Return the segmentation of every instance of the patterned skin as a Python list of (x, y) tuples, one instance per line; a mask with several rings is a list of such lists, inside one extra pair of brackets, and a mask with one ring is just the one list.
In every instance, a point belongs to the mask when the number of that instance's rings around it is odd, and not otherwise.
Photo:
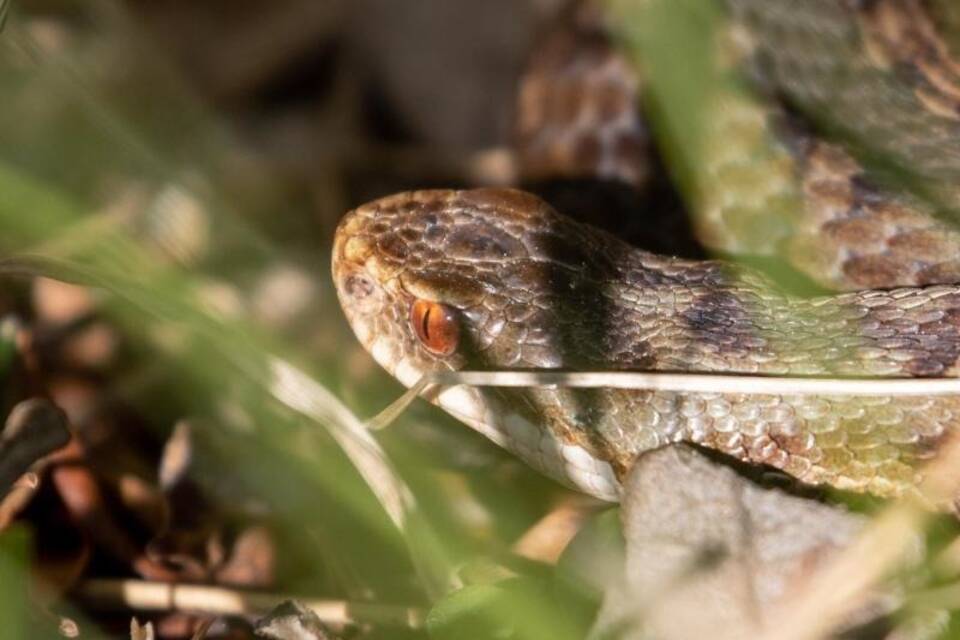
[[(786, 2), (779, 0), (726, 0), (731, 19), (718, 36), (717, 72), (724, 76), (703, 115), (708, 118), (698, 189), (690, 210), (700, 241), (709, 248), (729, 254), (785, 256), (793, 266), (829, 289), (845, 290), (960, 282), (960, 234), (954, 222), (960, 218), (960, 68), (948, 43), (960, 39), (945, 3), (899, 0)], [(538, 49), (522, 81), (517, 106), (517, 152), (524, 176), (604, 177), (642, 188), (651, 175), (652, 147), (639, 100), (647, 88), (622, 51), (617, 49), (595, 2), (576, 3)], [(789, 114), (769, 96), (786, 98)], [(943, 24), (935, 24), (929, 9)]]
[(557, 28), (547, 35), (535, 50), (519, 85), (515, 131), (518, 162), (525, 180), (595, 178), (620, 181), (636, 189), (642, 188), (650, 176), (651, 142), (649, 132), (639, 109), (640, 84), (627, 59), (613, 46), (600, 2), (582, 2), (574, 5), (561, 19)]
[[(664, 258), (629, 246), (613, 236), (562, 216), (534, 196), (515, 190), (483, 189), (468, 191), (425, 191), (395, 195), (348, 212), (337, 232), (333, 257), (334, 279), (343, 310), (359, 339), (381, 365), (409, 387), (425, 372), (437, 370), (542, 368), (736, 372), (807, 375), (957, 376), (960, 347), (960, 287), (948, 285), (855, 292), (811, 299), (793, 299), (774, 293), (760, 276), (716, 262)], [(617, 500), (623, 476), (641, 453), (674, 442), (694, 442), (748, 462), (775, 466), (806, 482), (896, 497), (911, 490), (919, 480), (918, 464), (934, 456), (960, 413), (960, 398), (870, 398), (702, 394), (603, 389), (469, 389), (457, 386), (433, 395), (432, 400), (550, 476), (601, 498)], [(423, 318), (414, 311), (427, 302), (438, 306), (446, 332), (442, 350), (428, 348)]]
[(733, 20), (752, 35), (753, 51), (767, 90), (780, 97), (807, 122), (807, 132), (789, 143), (802, 202), (788, 249), (794, 264), (830, 288), (845, 289), (960, 282), (960, 190), (960, 68), (947, 43), (953, 24), (936, 25), (922, 0), (874, 0), (869, 2), (820, 0), (798, 3), (727, 0)]

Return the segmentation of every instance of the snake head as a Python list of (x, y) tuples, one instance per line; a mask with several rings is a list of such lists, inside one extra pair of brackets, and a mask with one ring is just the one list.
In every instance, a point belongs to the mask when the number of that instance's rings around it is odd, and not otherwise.
[[(590, 261), (603, 252), (589, 250), (583, 228), (566, 221), (541, 200), (523, 192), (504, 189), (480, 189), (468, 191), (421, 191), (394, 195), (359, 207), (345, 215), (336, 233), (333, 255), (333, 276), (341, 305), (356, 336), (374, 359), (405, 386), (413, 386), (426, 372), (464, 369), (564, 367), (574, 365), (556, 328), (564, 326), (563, 317), (574, 317), (573, 311), (553, 302), (559, 293), (570, 294), (598, 266)], [(561, 441), (529, 397), (508, 396), (502, 390), (459, 386), (441, 389), (431, 399), (450, 413), (551, 476), (609, 499), (616, 491), (608, 464), (589, 455), (579, 445)], [(563, 299), (577, 301), (576, 295), (564, 295)]]
[(422, 374), (432, 371), (462, 368), (467, 362), (461, 348), (463, 312), (483, 297), (483, 287), (445, 262), (449, 232), (455, 222), (451, 213), (458, 194), (446, 191), (422, 191), (400, 194), (375, 201), (349, 212), (339, 225), (335, 238), (333, 257), (333, 275), (340, 303), (356, 336), (379, 364), (406, 385), (412, 385)]
[(381, 365), (408, 386), (427, 371), (489, 366), (510, 367), (558, 366), (529, 330), (538, 320), (532, 317), (516, 318), (538, 313), (531, 301), (544, 278), (530, 271), (544, 268), (532, 243), (532, 229), (551, 228), (540, 218), (552, 219), (556, 214), (540, 199), (519, 191), (503, 189), (481, 189), (470, 191), (423, 191), (400, 194), (369, 203), (346, 214), (337, 231), (333, 257), (333, 274), (341, 305), (358, 339)]

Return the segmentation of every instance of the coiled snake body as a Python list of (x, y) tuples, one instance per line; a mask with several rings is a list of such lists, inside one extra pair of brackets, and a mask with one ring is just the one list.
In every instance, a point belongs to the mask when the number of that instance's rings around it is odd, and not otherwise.
[[(612, 235), (564, 216), (533, 195), (506, 189), (412, 192), (384, 198), (349, 212), (338, 229), (333, 256), (334, 279), (343, 310), (361, 342), (382, 366), (409, 387), (426, 371), (456, 369), (606, 369), (909, 377), (960, 375), (960, 276), (960, 234), (952, 227), (960, 164), (960, 68), (919, 2), (894, 0), (854, 3), (837, 0), (728, 0), (731, 18), (752, 30), (753, 56), (762, 63), (766, 84), (814, 124), (777, 128), (777, 107), (725, 98), (725, 122), (741, 135), (747, 122), (772, 140), (752, 165), (735, 153), (719, 153), (704, 175), (741, 177), (717, 182), (752, 191), (744, 201), (703, 190), (696, 226), (705, 242), (716, 248), (762, 254), (783, 250), (793, 263), (826, 286), (851, 292), (799, 299), (778, 293), (760, 275), (720, 262), (662, 257), (633, 247)], [(910, 490), (920, 481), (920, 463), (934, 456), (960, 419), (960, 397), (837, 397), (557, 388), (507, 389), (452, 387), (433, 395), (435, 402), (542, 471), (596, 496), (617, 500), (620, 481), (638, 455), (671, 442), (692, 441), (747, 462), (772, 465), (806, 481), (894, 497)], [(622, 108), (636, 81), (602, 81), (621, 92), (605, 99), (614, 120), (555, 144), (539, 139), (559, 116), (548, 109), (520, 116), (522, 150), (536, 173), (555, 160), (575, 158), (575, 169), (610, 162), (610, 152), (633, 167), (607, 175), (639, 184), (645, 178), (643, 124)], [(541, 75), (567, 66), (576, 47), (554, 44), (566, 58), (535, 62), (520, 101), (556, 97)], [(908, 176), (909, 189), (894, 189), (869, 159), (876, 150)], [(623, 66), (596, 38), (591, 43), (594, 71)], [(785, 215), (764, 234), (749, 233), (774, 202)], [(827, 127), (820, 118), (827, 106), (839, 110), (843, 127)], [(584, 87), (583, 78), (574, 75), (564, 90)], [(569, 150), (592, 148), (591, 162)], [(599, 135), (607, 146), (583, 142)], [(756, 148), (756, 131), (745, 137)]]

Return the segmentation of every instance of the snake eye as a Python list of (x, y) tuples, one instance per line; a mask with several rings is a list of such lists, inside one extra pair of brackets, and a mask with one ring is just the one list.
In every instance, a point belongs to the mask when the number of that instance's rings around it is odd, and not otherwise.
[(454, 310), (443, 304), (425, 300), (417, 300), (411, 307), (411, 322), (413, 330), (424, 347), (433, 354), (443, 356), (450, 355), (457, 347), (459, 340), (459, 326)]

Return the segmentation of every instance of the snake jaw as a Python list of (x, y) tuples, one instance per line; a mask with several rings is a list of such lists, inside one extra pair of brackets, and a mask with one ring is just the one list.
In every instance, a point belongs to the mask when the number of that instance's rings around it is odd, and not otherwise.
[[(494, 207), (505, 215), (521, 216), (526, 207), (540, 202), (517, 192), (421, 192), (389, 197), (347, 213), (335, 235), (332, 270), (338, 297), (349, 323), (362, 345), (384, 369), (409, 388), (426, 373), (439, 370), (459, 370), (496, 342), (498, 350), (494, 364), (501, 366), (561, 366), (544, 343), (546, 337), (529, 330), (518, 318), (508, 319), (509, 314), (495, 310), (507, 304), (504, 299), (495, 304), (484, 287), (463, 277), (449, 277), (420, 262), (421, 238), (410, 232), (415, 229), (428, 236), (433, 214), (425, 203), (457, 201), (464, 209)], [(521, 413), (497, 390), (454, 386), (429, 391), (428, 399), (500, 446), (510, 450), (539, 471), (567, 485), (608, 501), (619, 500), (620, 483), (610, 463), (581, 445)], [(447, 356), (429, 352), (419, 340), (410, 322), (412, 304), (419, 300), (439, 301), (455, 310), (466, 338), (457, 350)], [(466, 234), (448, 234), (449, 247), (464, 260), (471, 250), (484, 256), (499, 255), (512, 239), (501, 236), (485, 237), (479, 225)], [(530, 342), (520, 350), (521, 341)], [(444, 227), (438, 219), (436, 228)]]

